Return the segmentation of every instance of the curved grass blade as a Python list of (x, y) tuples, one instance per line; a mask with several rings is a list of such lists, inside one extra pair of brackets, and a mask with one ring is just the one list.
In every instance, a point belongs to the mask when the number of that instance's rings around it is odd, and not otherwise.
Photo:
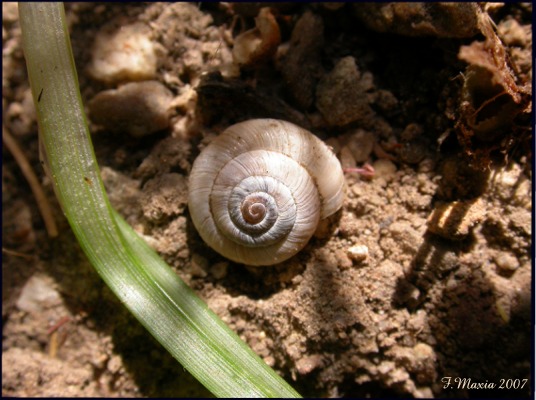
[(41, 143), (56, 194), (64, 212), (83, 250), (104, 281), (134, 315), (175, 358), (210, 391), (219, 397), (296, 397), (300, 396), (272, 370), (213, 313), (111, 208), (101, 180), (85, 117), (62, 3), (18, 3), (24, 50), (32, 92), (37, 111)]

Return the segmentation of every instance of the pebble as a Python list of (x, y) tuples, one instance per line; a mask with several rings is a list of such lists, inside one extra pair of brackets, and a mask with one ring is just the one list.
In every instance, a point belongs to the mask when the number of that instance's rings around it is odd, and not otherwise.
[(105, 31), (100, 31), (95, 39), (91, 61), (88, 67), (88, 71), (92, 77), (100, 81), (110, 84), (115, 84), (120, 82), (137, 81), (151, 79), (156, 75), (157, 63), (156, 47), (154, 42), (150, 38), (151, 31), (147, 26), (141, 23), (135, 23), (135, 24), (123, 26), (119, 29), (113, 32)]
[(316, 368), (321, 365), (322, 361), (322, 357), (318, 354), (309, 355), (304, 357), (300, 359), (296, 362), (296, 369), (300, 375), (304, 375), (308, 374)]
[(98, 93), (88, 104), (91, 120), (96, 124), (100, 125), (113, 132), (124, 132), (136, 137), (142, 137), (168, 128), (171, 120), (171, 103), (173, 99), (172, 93), (162, 84), (156, 81), (146, 81), (144, 82), (134, 82), (126, 84), (117, 89), (107, 90)]
[(497, 255), (494, 258), (496, 264), (501, 270), (508, 271), (514, 271), (518, 269), (519, 267), (519, 262), (516, 257), (509, 253), (503, 252), (502, 252)]
[(368, 247), (365, 245), (355, 245), (348, 248), (347, 253), (350, 258), (355, 261), (360, 262), (364, 260), (368, 257), (369, 251)]
[(383, 178), (387, 179), (393, 177), (397, 170), (396, 165), (391, 161), (387, 159), (380, 159), (374, 162), (373, 166), (375, 173), (374, 178)]
[(22, 311), (29, 312), (42, 312), (45, 308), (53, 305), (61, 301), (60, 297), (55, 287), (53, 282), (49, 277), (41, 275), (33, 275), (26, 283), (22, 289), (21, 293), (15, 305)]

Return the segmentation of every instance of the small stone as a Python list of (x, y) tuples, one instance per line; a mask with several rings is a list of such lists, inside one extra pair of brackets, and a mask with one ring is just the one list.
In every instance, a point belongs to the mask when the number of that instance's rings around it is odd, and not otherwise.
[(128, 83), (117, 89), (103, 91), (97, 94), (88, 104), (91, 120), (96, 124), (100, 125), (113, 132), (125, 132), (135, 137), (142, 137), (168, 128), (170, 124), (172, 93), (163, 85), (156, 81)]
[(296, 363), (296, 368), (299, 374), (304, 375), (308, 374), (316, 368), (321, 364), (322, 359), (320, 355), (315, 354), (313, 355), (306, 356), (300, 359)]
[(531, 193), (532, 189), (532, 184), (531, 180), (525, 178), (520, 180), (522, 181), (516, 186), (513, 198), (513, 201), (528, 210), (532, 210), (532, 197)]
[(413, 254), (417, 252), (419, 247), (422, 245), (422, 239), (421, 234), (412, 228), (410, 224), (406, 221), (396, 221), (391, 224), (388, 227), (390, 234), (400, 248), (401, 248), (407, 253)]
[(363, 261), (368, 257), (369, 251), (368, 247), (365, 245), (355, 245), (349, 248), (348, 247), (347, 253), (350, 258), (355, 261), (359, 262)]
[(263, 358), (264, 361), (268, 366), (273, 367), (275, 364), (275, 360), (273, 356), (267, 356)]
[(114, 374), (118, 373), (121, 368), (122, 364), (122, 361), (120, 356), (114, 355), (116, 356), (112, 356), (108, 362), (107, 367), (108, 371)]
[(95, 368), (99, 369), (103, 369), (106, 365), (106, 363), (108, 360), (108, 355), (100, 353), (98, 354), (92, 354), (91, 358), (89, 361), (91, 365)]
[(24, 136), (35, 130), (35, 125), (37, 116), (31, 91), (29, 88), (24, 91), (20, 102), (15, 101), (9, 104), (4, 115), (5, 120), (10, 120), (10, 130), (13, 135), (18, 136)]
[(380, 178), (388, 179), (393, 177), (397, 170), (396, 165), (391, 161), (387, 159), (380, 159), (374, 162), (373, 166), (375, 173), (374, 178)]
[(425, 329), (427, 320), (426, 313), (424, 310), (418, 310), (416, 313), (411, 316), (407, 324), (409, 330), (410, 330), (414, 332), (421, 332)]
[(102, 31), (96, 36), (93, 49), (92, 58), (87, 71), (96, 79), (109, 84), (113, 84), (121, 82), (136, 81), (151, 79), (155, 76), (157, 65), (157, 57), (154, 43), (150, 38), (150, 30), (146, 25), (139, 23), (123, 26), (119, 29), (112, 32)]
[(497, 255), (494, 258), (496, 264), (501, 270), (508, 271), (514, 271), (519, 268), (519, 262), (516, 257), (511, 254), (511, 253), (502, 252)]
[[(101, 167), (101, 176), (109, 198), (112, 205), (115, 209), (124, 215), (133, 215), (139, 212), (141, 190), (139, 180), (133, 179), (115, 169), (105, 166)], [(133, 222), (133, 220), (129, 220), (129, 224)]]
[(60, 297), (52, 281), (49, 277), (42, 275), (33, 275), (25, 284), (15, 305), (21, 310), (29, 313), (32, 312), (42, 312), (44, 309), (60, 302)]
[(351, 341), (352, 345), (358, 353), (365, 354), (378, 354), (379, 350), (375, 337), (366, 337), (361, 335), (354, 331), (351, 335)]

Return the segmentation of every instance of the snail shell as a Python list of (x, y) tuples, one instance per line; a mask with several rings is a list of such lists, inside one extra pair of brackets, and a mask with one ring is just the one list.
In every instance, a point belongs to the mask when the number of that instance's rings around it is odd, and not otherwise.
[(330, 149), (319, 139), (308, 131), (288, 122), (272, 119), (255, 119), (236, 124), (228, 128), (205, 148), (194, 162), (189, 180), (189, 211), (196, 229), (207, 244), (222, 255), (234, 261), (250, 265), (272, 265), (290, 258), (305, 246), (315, 231), (319, 221), (336, 212), (342, 205), (345, 187), (343, 172), (339, 161)]

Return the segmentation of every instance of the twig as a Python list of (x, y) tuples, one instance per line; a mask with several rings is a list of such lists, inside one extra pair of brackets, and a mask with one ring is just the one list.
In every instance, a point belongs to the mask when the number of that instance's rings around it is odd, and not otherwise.
[(4, 143), (14, 158), (29, 184), (37, 203), (37, 205), (44, 221), (47, 232), (50, 238), (58, 236), (58, 230), (52, 212), (51, 207), (39, 182), (29, 162), (14, 138), (8, 132), (4, 125), (2, 127), (2, 138)]
[(31, 260), (34, 258), (34, 255), (30, 255), (22, 253), (12, 250), (2, 247), (2, 253), (14, 256), (19, 257), (26, 259)]
[(70, 316), (65, 316), (61, 318), (59, 318), (61, 319), (48, 329), (47, 334), (50, 335), (56, 331), (61, 327), (72, 320)]

